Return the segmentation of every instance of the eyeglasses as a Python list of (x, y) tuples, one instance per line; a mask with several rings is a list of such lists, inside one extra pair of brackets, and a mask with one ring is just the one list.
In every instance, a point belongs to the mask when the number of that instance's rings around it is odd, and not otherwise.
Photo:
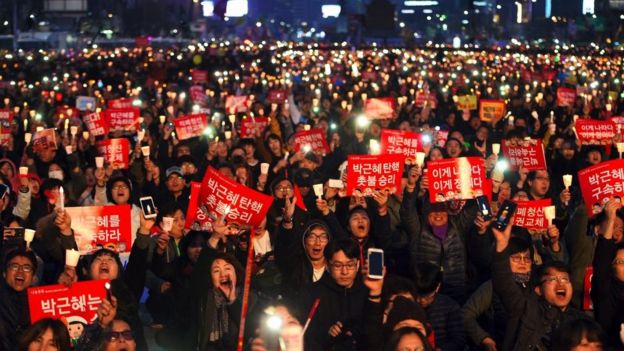
[(12, 263), (7, 266), (7, 268), (10, 270), (15, 272), (21, 269), (24, 272), (28, 273), (33, 271), (33, 267), (32, 266), (27, 264), (25, 265), (21, 265), (17, 263)]
[(347, 270), (353, 270), (357, 269), (358, 264), (357, 261), (353, 261), (346, 263), (336, 262), (332, 262), (330, 265), (331, 268), (337, 270), (342, 270), (343, 268), (347, 268)]
[(613, 265), (624, 265), (624, 259), (616, 259), (613, 261)]
[(129, 188), (129, 187), (125, 185), (120, 185), (122, 186), (117, 186), (111, 188), (114, 190), (128, 190)]
[(532, 263), (532, 260), (530, 256), (526, 255), (512, 255), (510, 257), (513, 263), (520, 263), (522, 262), (527, 263)]
[(543, 279), (542, 278), (542, 283), (547, 283), (551, 284), (556, 282), (561, 283), (570, 283), (570, 278), (566, 276), (550, 276)]
[(306, 241), (315, 242), (317, 241), (321, 243), (327, 243), (329, 238), (328, 237), (326, 234), (319, 235), (311, 234), (306, 237)]
[(131, 341), (135, 339), (131, 330), (125, 330), (120, 332), (111, 331), (108, 335), (108, 341), (112, 342), (117, 341), (123, 341), (121, 340)]

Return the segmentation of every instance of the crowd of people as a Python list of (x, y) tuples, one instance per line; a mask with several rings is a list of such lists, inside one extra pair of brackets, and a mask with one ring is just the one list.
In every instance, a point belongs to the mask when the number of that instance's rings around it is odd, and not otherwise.
[[(576, 176), (571, 188), (563, 185), (562, 176), (619, 156), (607, 146), (580, 146), (573, 128), (576, 118), (605, 120), (624, 111), (622, 57), (595, 54), (429, 50), (294, 47), (290, 43), (238, 43), (153, 50), (149, 48), (104, 50), (16, 52), (0, 55), (0, 108), (13, 114), (12, 120), (2, 125), (0, 180), (8, 189), (0, 204), (3, 228), (35, 228), (33, 243), (9, 247), (6, 229), (2, 247), (3, 281), (0, 287), (0, 350), (148, 350), (142, 303), (149, 312), (159, 347), (170, 350), (236, 350), (243, 316), (245, 350), (624, 350), (624, 211), (618, 198), (611, 198), (595, 215), (586, 211)], [(553, 199), (557, 215), (547, 230), (538, 231), (512, 226), (496, 229), (472, 199), (430, 203), (426, 162), (468, 156), (484, 158), (489, 179), (502, 155), (492, 152), (492, 143), (522, 140), (527, 137), (544, 141), (547, 169), (508, 171), (492, 182), (491, 206), (494, 214), (505, 200)], [(383, 128), (411, 131), (430, 136), (424, 164), (406, 164), (400, 193), (376, 190), (369, 196), (347, 195), (328, 180), (345, 179), (343, 164), (349, 155), (367, 154)], [(210, 166), (229, 179), (275, 198), (261, 226), (240, 226), (212, 213), (210, 223), (184, 226), (191, 195), (190, 182), (200, 182)], [(27, 288), (55, 284), (67, 285), (98, 279), (110, 279), (111, 293), (98, 308), (95, 320), (74, 336), (60, 320), (46, 318), (30, 323)], [(67, 207), (131, 205), (132, 247), (128, 258), (108, 246), (83, 253), (76, 267), (66, 265), (66, 249), (79, 249)], [(96, 108), (105, 111), (109, 101), (129, 97), (141, 111), (138, 131), (114, 131), (96, 138), (81, 118), (90, 111), (67, 113), (79, 96), (95, 97)], [(97, 140), (126, 137), (131, 144), (127, 170), (112, 164), (96, 166)], [(504, 99), (508, 114), (483, 122), (477, 109), (460, 109), (457, 96), (475, 95), (480, 99)], [(393, 118), (373, 119), (365, 130), (355, 125), (367, 98), (395, 97)], [(194, 113), (205, 113), (210, 123), (205, 135), (179, 141), (170, 121)], [(324, 130), (331, 152), (294, 151), (292, 134), (312, 127)], [(57, 147), (36, 147), (23, 136), (37, 133), (39, 127), (55, 129)], [(383, 249), (385, 262), (381, 279), (368, 275), (367, 249)], [(240, 138), (240, 124), (248, 117), (271, 117), (268, 125), (248, 138)], [(225, 109), (226, 95), (249, 96), (248, 111), (236, 113)], [(572, 106), (558, 107), (557, 88), (570, 87), (580, 91)], [(157, 217), (145, 216), (138, 199), (151, 195), (158, 210)], [(592, 310), (585, 309), (587, 267), (593, 267), (591, 286)], [(200, 84), (205, 94), (199, 101), (191, 101), (190, 86)], [(269, 91), (280, 89), (288, 92), (281, 102), (268, 101)], [(208, 71), (206, 82), (192, 82), (192, 69)], [(323, 196), (315, 195), (313, 184), (324, 183)], [(432, 96), (421, 105), (416, 97), (424, 92)], [(253, 260), (247, 265), (247, 253), (253, 248)], [(245, 274), (252, 272), (247, 294)], [(438, 137), (440, 131), (449, 131), (445, 141)], [(262, 163), (269, 163), (268, 173), (261, 172)], [(174, 218), (169, 230), (162, 220)]]

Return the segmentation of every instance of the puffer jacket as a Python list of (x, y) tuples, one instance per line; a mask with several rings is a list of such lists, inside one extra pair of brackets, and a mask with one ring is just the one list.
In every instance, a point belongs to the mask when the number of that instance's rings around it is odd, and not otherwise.
[[(364, 310), (368, 296), (368, 290), (362, 282), (358, 274), (354, 283), (351, 288), (345, 288), (338, 285), (329, 274), (324, 274), (320, 280), (312, 285), (304, 298), (302, 306), (304, 311), (309, 311), (316, 299), (320, 299), (317, 311), (313, 318), (305, 335), (305, 351), (322, 351), (335, 350), (345, 351), (366, 349), (366, 342), (364, 320)], [(334, 339), (328, 334), (330, 327), (340, 321), (343, 325), (343, 333)], [(346, 335), (348, 330), (352, 335)]]
[(441, 293), (445, 294), (460, 302), (465, 299), (467, 275), (467, 261), (466, 234), (476, 219), (477, 207), (472, 201), (468, 202), (459, 215), (448, 217), (448, 229), (446, 237), (442, 240), (435, 236), (430, 227), (426, 222), (426, 218), (420, 218), (416, 205), (416, 192), (405, 191), (401, 208), (400, 215), (410, 238), (410, 256), (411, 266), (415, 267), (420, 263), (430, 263), (440, 265), (444, 272)]

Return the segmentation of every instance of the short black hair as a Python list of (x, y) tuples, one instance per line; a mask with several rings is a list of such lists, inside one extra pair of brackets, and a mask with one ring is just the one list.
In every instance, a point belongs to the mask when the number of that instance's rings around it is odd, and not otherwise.
[(423, 262), (418, 264), (415, 268), (414, 273), (414, 282), (417, 294), (422, 295), (426, 295), (431, 293), (435, 291), (437, 287), (441, 284), (442, 280), (442, 270), (439, 265), (428, 262)]
[(406, 278), (401, 276), (390, 276), (385, 280), (383, 288), (383, 295), (385, 300), (387, 300), (393, 295), (404, 293), (408, 293), (415, 297), (415, 287), (413, 282)]
[(20, 337), (18, 343), (17, 351), (28, 351), (30, 343), (36, 340), (48, 330), (52, 330), (53, 339), (56, 345), (59, 350), (70, 350), (70, 337), (67, 328), (64, 323), (59, 320), (51, 318), (44, 318), (29, 326)]
[(581, 341), (584, 339), (590, 342), (599, 342), (604, 345), (606, 341), (606, 337), (604, 332), (600, 325), (594, 321), (588, 318), (580, 318), (564, 324), (556, 330), (553, 336), (553, 341), (551, 347), (551, 351), (566, 351), (571, 350), (580, 345)]
[(542, 280), (547, 274), (548, 270), (552, 269), (557, 271), (566, 273), (571, 276), (570, 268), (564, 263), (560, 261), (552, 260), (554, 261), (549, 261), (543, 264), (537, 268), (535, 277), (540, 280), (535, 284), (537, 285), (541, 284)]
[(327, 260), (331, 260), (334, 254), (342, 250), (346, 256), (351, 259), (359, 259), (360, 255), (360, 249), (358, 244), (354, 240), (350, 239), (339, 239), (331, 242), (326, 246), (324, 251), (324, 255)]
[(33, 267), (33, 271), (37, 270), (38, 263), (36, 257), (34, 253), (23, 248), (18, 247), (7, 252), (4, 258), (3, 263), (5, 272), (8, 267), (9, 262), (16, 257), (25, 257), (31, 261)]

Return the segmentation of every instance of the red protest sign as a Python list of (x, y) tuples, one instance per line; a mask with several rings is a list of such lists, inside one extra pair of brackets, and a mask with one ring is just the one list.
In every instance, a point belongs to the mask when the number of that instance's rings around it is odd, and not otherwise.
[(401, 190), (401, 180), (403, 172), (404, 162), (404, 155), (348, 155), (347, 182), (347, 194), (351, 195), (354, 191), (358, 191), (369, 197), (375, 190), (388, 190), (392, 193), (400, 194)]
[(32, 147), (35, 152), (39, 152), (48, 149), (57, 150), (56, 136), (55, 129), (49, 128), (35, 133), (35, 135), (32, 139)]
[(288, 98), (288, 91), (284, 89), (276, 89), (269, 91), (269, 92), (267, 96), (267, 101), (271, 103), (284, 103)]
[(192, 114), (174, 119), (173, 121), (178, 139), (180, 140), (184, 140), (199, 136), (201, 135), (208, 126), (207, 117), (205, 114)]
[(10, 142), (11, 128), (12, 123), (14, 117), (13, 112), (7, 109), (2, 109), (4, 110), (0, 110), (0, 146), (8, 146)]
[(414, 132), (387, 129), (382, 129), (380, 137), (380, 154), (395, 154), (404, 155), (406, 164), (411, 164), (415, 162), (416, 158), (416, 153), (422, 151), (422, 145), (421, 134)]
[(71, 217), (72, 221), (71, 226), (74, 231), (75, 240), (81, 253), (86, 254), (96, 250), (100, 246), (107, 248), (120, 253), (129, 252), (132, 244), (131, 225), (131, 205), (116, 205), (114, 206), (98, 206), (66, 207), (65, 209)]
[(83, 116), (83, 120), (88, 130), (91, 135), (96, 136), (107, 135), (109, 129), (107, 120), (103, 117), (101, 113), (95, 112), (93, 113)]
[(591, 216), (601, 212), (604, 205), (610, 197), (615, 196), (624, 197), (624, 160), (620, 159), (616, 159), (598, 164), (584, 169), (578, 172), (579, 183), (585, 204), (589, 214)]
[(528, 170), (543, 170), (547, 169), (546, 164), (543, 144), (541, 139), (522, 140), (518, 143), (512, 143), (506, 140), (502, 141), (502, 149), (504, 157), (509, 161), (510, 169), (516, 172), (521, 166)]
[(111, 131), (136, 131), (139, 125), (138, 121), (140, 116), (140, 112), (139, 108), (121, 108), (119, 109), (109, 109), (105, 110), (105, 117), (108, 123), (109, 127)]
[(481, 99), (479, 102), (479, 113), (481, 121), (488, 122), (495, 120), (500, 120), (505, 115), (506, 109), (506, 105), (504, 100)]
[(249, 107), (250, 102), (248, 96), (244, 95), (245, 96), (235, 96), (231, 95), (226, 97), (226, 104), (225, 108), (227, 113), (238, 113), (247, 112)]
[(97, 316), (97, 310), (106, 296), (105, 283), (109, 280), (88, 280), (90, 281), (77, 282), (68, 287), (64, 285), (48, 285), (29, 288), (27, 292), (31, 324), (43, 318), (52, 318), (70, 320), (74, 317), (79, 317), (72, 319), (85, 323), (85, 326), (89, 324), (95, 320)]
[(132, 108), (133, 106), (133, 99), (131, 98), (121, 98), (119, 99), (109, 100), (107, 104), (107, 107), (111, 109), (121, 109)]
[(266, 129), (269, 124), (269, 117), (258, 117), (254, 118), (248, 117), (243, 119), (240, 123), (240, 138), (255, 138), (256, 136), (255, 130), (262, 132)]
[(557, 106), (559, 107), (563, 107), (574, 106), (576, 98), (577, 93), (575, 89), (572, 88), (560, 87), (557, 90)]
[(429, 185), (429, 195), (431, 203), (438, 202), (443, 202), (451, 200), (468, 200), (485, 194), (484, 189), (486, 177), (485, 164), (484, 159), (477, 157), (463, 157), (434, 161), (427, 162)]
[(200, 228), (204, 228), (206, 223), (210, 220), (207, 214), (202, 211), (198, 203), (200, 196), (201, 189), (202, 183), (198, 182), (191, 182), (191, 189), (189, 201), (189, 205), (187, 209), (186, 217), (185, 222), (185, 229), (191, 229), (194, 223), (198, 223)]
[(384, 119), (393, 118), (395, 113), (394, 109), (395, 103), (395, 99), (391, 97), (384, 97), (382, 98), (370, 98), (366, 100), (364, 111), (365, 115), (370, 119)]
[(216, 212), (218, 216), (225, 216), (227, 221), (246, 225), (257, 226), (264, 220), (269, 209), (273, 201), (272, 197), (253, 190), (245, 186), (222, 175), (212, 167), (208, 167), (203, 179), (200, 195), (200, 199), (198, 203), (204, 213), (208, 213), (208, 211)]
[(193, 82), (196, 83), (203, 83), (207, 82), (208, 78), (208, 72), (205, 70), (192, 69), (191, 72), (191, 77)]
[(326, 154), (330, 152), (329, 146), (327, 142), (324, 130), (320, 128), (316, 128), (306, 131), (301, 131), (296, 133), (293, 137), (293, 145), (295, 152), (299, 152), (303, 148), (309, 147), (311, 152), (312, 151), (316, 153)]
[(138, 47), (145, 47), (149, 46), (150, 41), (148, 37), (142, 36), (138, 36), (136, 37), (135, 38), (135, 46)]
[(415, 103), (417, 108), (422, 108), (427, 104), (429, 105), (428, 106), (432, 108), (436, 108), (437, 104), (437, 99), (435, 93), (428, 93), (420, 91), (416, 93)]
[(544, 199), (546, 200), (522, 201), (516, 201), (517, 207), (514, 217), (514, 225), (528, 229), (537, 230), (544, 230), (548, 229), (548, 221), (544, 212), (544, 208), (552, 205), (551, 199)]
[(584, 279), (583, 292), (583, 310), (588, 311), (593, 310), (593, 302), (591, 297), (591, 293), (593, 274), (593, 266), (588, 266), (585, 271)]
[(615, 117), (611, 117), (610, 120), (615, 123), (618, 133), (623, 129), (624, 125), (624, 116), (613, 116)]
[(616, 133), (616, 124), (612, 121), (601, 121), (589, 119), (584, 119), (578, 118), (575, 124), (575, 131), (581, 145), (609, 145), (611, 144)]
[(191, 99), (192, 102), (195, 103), (202, 105), (206, 102), (206, 96), (204, 88), (200, 85), (194, 85), (189, 88), (189, 92)]
[(117, 138), (113, 139), (109, 139), (97, 142), (97, 149), (99, 154), (103, 156), (105, 161), (113, 167), (113, 169), (127, 169), (129, 166), (129, 151), (130, 151), (128, 139), (124, 138)]
[(450, 130), (438, 130), (440, 131), (436, 131), (434, 135), (435, 139), (435, 144), (440, 147), (445, 147), (445, 145), (448, 139), (449, 131)]

